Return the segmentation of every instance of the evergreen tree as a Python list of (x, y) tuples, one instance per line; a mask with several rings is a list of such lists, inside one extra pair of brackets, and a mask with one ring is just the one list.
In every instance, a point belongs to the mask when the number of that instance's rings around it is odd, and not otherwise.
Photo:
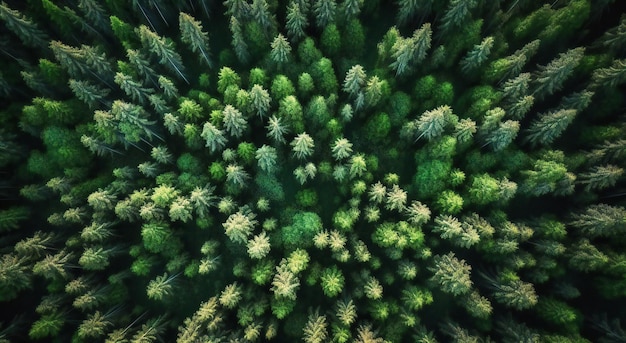
[(47, 46), (48, 38), (45, 33), (38, 28), (36, 24), (31, 21), (30, 19), (23, 15), (18, 11), (10, 8), (4, 1), (0, 5), (0, 17), (8, 29), (18, 36), (21, 42), (33, 47), (43, 48)]
[(606, 87), (616, 87), (626, 82), (626, 59), (619, 60), (614, 60), (611, 66), (607, 68), (599, 68), (595, 70), (592, 76), (592, 84), (597, 87), (597, 86)]
[(209, 44), (209, 36), (203, 29), (201, 22), (196, 20), (190, 15), (180, 11), (179, 18), (179, 27), (181, 35), (181, 42), (188, 44), (192, 52), (199, 53), (200, 60), (204, 62), (210, 69), (213, 65), (210, 55)]
[(471, 15), (470, 11), (479, 4), (477, 0), (451, 0), (446, 10), (442, 19), (442, 24), (441, 26), (443, 33), (447, 33), (454, 29), (459, 28), (468, 21)]
[(449, 293), (456, 296), (468, 293), (471, 290), (472, 284), (470, 277), (471, 266), (467, 265), (464, 260), (458, 260), (452, 252), (445, 255), (438, 255), (434, 256), (434, 266), (428, 269), (434, 273), (430, 280), (438, 284), (444, 292)]
[(189, 83), (183, 72), (184, 68), (181, 57), (176, 51), (172, 41), (169, 41), (165, 38), (159, 36), (144, 25), (140, 26), (135, 30), (141, 41), (143, 47), (159, 58), (159, 63), (160, 63), (182, 78), (188, 85)]
[(545, 66), (540, 66), (539, 70), (536, 74), (534, 82), (535, 86), (533, 93), (537, 97), (542, 98), (547, 95), (551, 95), (556, 91), (561, 89), (566, 79), (570, 77), (576, 67), (580, 62), (584, 55), (585, 49), (580, 47), (572, 49), (560, 54), (557, 58), (553, 59), (550, 63)]
[(527, 129), (527, 133), (525, 139), (528, 142), (533, 146), (540, 145), (546, 145), (551, 144), (554, 140), (558, 138), (574, 119), (578, 111), (571, 109), (563, 109), (539, 115), (539, 118), (532, 122), (530, 127)]
[(285, 64), (290, 58), (291, 47), (288, 41), (283, 35), (279, 33), (274, 39), (271, 45), (271, 49), (270, 56), (273, 61), (279, 65)]
[(585, 210), (578, 213), (574, 213), (572, 216), (573, 221), (569, 224), (581, 230), (584, 235), (591, 237), (616, 237), (620, 235), (624, 232), (624, 223), (626, 223), (626, 209), (621, 207), (604, 204), (589, 205)]
[(492, 48), (494, 44), (494, 38), (490, 36), (483, 39), (481, 43), (474, 46), (460, 62), (462, 71), (468, 73), (474, 71), (482, 65), (486, 61), (490, 54)]
[(314, 147), (314, 140), (305, 132), (296, 136), (290, 144), (292, 146), (292, 150), (295, 157), (299, 159), (304, 159), (312, 155)]
[(306, 15), (303, 11), (299, 4), (295, 1), (291, 1), (287, 9), (286, 23), (285, 26), (287, 30), (288, 35), (294, 43), (299, 40), (306, 36), (305, 31), (304, 31), (308, 25), (308, 21)]
[(316, 0), (313, 6), (313, 11), (315, 15), (316, 23), (319, 28), (324, 28), (335, 21), (336, 10), (337, 5), (335, 0)]
[(271, 102), (271, 98), (268, 91), (264, 89), (261, 85), (255, 84), (252, 88), (249, 93), (252, 106), (258, 116), (262, 118), (266, 115), (270, 108)]

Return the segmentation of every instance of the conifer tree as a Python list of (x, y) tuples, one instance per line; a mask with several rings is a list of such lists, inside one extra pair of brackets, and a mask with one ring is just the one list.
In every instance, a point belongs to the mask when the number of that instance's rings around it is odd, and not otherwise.
[(35, 47), (43, 48), (47, 46), (48, 38), (45, 33), (38, 28), (36, 24), (31, 21), (30, 19), (23, 15), (18, 11), (11, 8), (3, 1), (0, 5), (0, 17), (8, 29), (18, 36), (21, 42), (30, 46)]
[(313, 6), (313, 11), (315, 15), (316, 21), (317, 26), (322, 29), (335, 21), (335, 17), (337, 8), (336, 0), (316, 0)]
[(196, 20), (190, 15), (180, 11), (179, 18), (179, 25), (181, 36), (181, 41), (189, 45), (192, 52), (199, 53), (199, 59), (204, 62), (210, 69), (213, 65), (210, 55), (209, 42), (209, 36), (203, 29), (201, 22)]
[(135, 30), (141, 41), (143, 47), (159, 58), (159, 62), (178, 75), (188, 84), (190, 84), (184, 74), (184, 65), (183, 67), (181, 56), (176, 52), (172, 42), (165, 38), (159, 36), (144, 25), (141, 26)]
[(283, 65), (290, 59), (291, 47), (288, 41), (283, 35), (279, 33), (274, 39), (271, 45), (271, 49), (270, 56), (273, 61), (279, 65)]
[(288, 35), (293, 43), (301, 39), (306, 35), (304, 31), (308, 25), (308, 21), (306, 15), (303, 10), (300, 6), (296, 1), (291, 1), (287, 9), (286, 24), (285, 24), (287, 31)]
[(574, 119), (578, 111), (571, 109), (563, 109), (539, 115), (539, 118), (532, 122), (531, 126), (527, 130), (525, 140), (533, 146), (540, 145), (546, 145), (551, 144), (554, 140), (558, 138)]
[(460, 62), (462, 71), (468, 73), (474, 71), (479, 67), (486, 61), (489, 56), (494, 43), (494, 38), (490, 36), (483, 39), (480, 44), (475, 45)]
[(580, 47), (572, 49), (560, 54), (548, 64), (544, 66), (540, 66), (534, 81), (535, 87), (533, 93), (537, 97), (542, 98), (547, 95), (551, 95), (556, 91), (561, 89), (566, 79), (570, 77), (573, 72), (575, 67), (579, 64), (583, 56), (584, 56), (585, 48)]

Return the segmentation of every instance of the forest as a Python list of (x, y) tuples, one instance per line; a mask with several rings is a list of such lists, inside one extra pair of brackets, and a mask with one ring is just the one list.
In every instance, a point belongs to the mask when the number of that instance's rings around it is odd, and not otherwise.
[(626, 3), (613, 0), (0, 0), (0, 342), (145, 343), (292, 342), (623, 343), (626, 337)]

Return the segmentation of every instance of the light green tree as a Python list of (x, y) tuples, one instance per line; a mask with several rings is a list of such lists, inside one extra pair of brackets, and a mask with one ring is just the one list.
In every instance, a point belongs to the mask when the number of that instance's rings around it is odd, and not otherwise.
[(434, 282), (440, 286), (442, 291), (456, 296), (468, 293), (471, 289), (473, 283), (470, 278), (471, 267), (462, 260), (457, 259), (454, 253), (451, 252), (445, 255), (435, 255), (433, 259), (434, 261), (434, 266), (427, 268), (434, 273), (430, 280)]
[(203, 61), (208, 67), (212, 67), (213, 64), (211, 59), (209, 45), (209, 36), (203, 29), (201, 22), (196, 20), (190, 15), (181, 11), (179, 14), (179, 26), (181, 37), (181, 41), (189, 46), (192, 52), (199, 53), (200, 61)]
[(139, 37), (143, 46), (157, 57), (159, 58), (159, 62), (178, 75), (188, 84), (190, 84), (184, 74), (184, 68), (181, 56), (176, 51), (172, 41), (162, 37), (157, 34), (144, 25), (140, 25), (135, 31)]
[(285, 64), (290, 59), (291, 47), (288, 41), (283, 35), (279, 33), (274, 39), (271, 44), (270, 58), (276, 63), (280, 66)]
[(224, 227), (226, 235), (228, 236), (231, 241), (238, 243), (247, 243), (249, 237), (257, 224), (256, 215), (248, 209), (244, 208), (229, 216), (226, 221), (221, 225)]
[(308, 157), (313, 154), (313, 150), (315, 146), (314, 141), (306, 132), (302, 132), (294, 138), (290, 144), (292, 146), (292, 150), (294, 157), (302, 160)]
[(224, 128), (230, 135), (237, 138), (241, 137), (244, 131), (246, 130), (248, 122), (240, 111), (234, 107), (230, 105), (226, 105), (222, 112)]

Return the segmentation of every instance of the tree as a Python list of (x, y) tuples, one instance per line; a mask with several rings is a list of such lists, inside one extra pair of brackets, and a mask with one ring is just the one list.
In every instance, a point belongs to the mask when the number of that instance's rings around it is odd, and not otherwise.
[(490, 283), (494, 290), (494, 296), (495, 300), (506, 306), (519, 310), (530, 308), (536, 305), (538, 300), (534, 287), (531, 283), (528, 283), (518, 279), (511, 280), (506, 280), (503, 282)]
[(180, 11), (179, 18), (179, 27), (181, 35), (181, 42), (188, 44), (192, 52), (199, 53), (200, 60), (204, 62), (210, 69), (213, 65), (211, 60), (209, 46), (209, 36), (203, 29), (201, 22), (196, 20), (190, 15)]
[(448, 7), (444, 14), (441, 27), (444, 34), (447, 33), (456, 28), (458, 28), (465, 24), (471, 15), (470, 10), (478, 5), (478, 1), (474, 0), (452, 0), (448, 5)]
[(317, 311), (310, 314), (308, 319), (303, 329), (303, 339), (305, 343), (320, 343), (325, 342), (328, 336), (326, 317), (325, 315), (319, 315)]
[(281, 101), (288, 96), (295, 96), (296, 91), (290, 79), (286, 75), (278, 74), (274, 79), (272, 83), (270, 91), (273, 98), (279, 101)]
[(597, 237), (618, 237), (625, 232), (624, 225), (626, 222), (626, 208), (604, 204), (595, 204), (589, 206), (583, 211), (573, 214), (570, 224), (581, 231), (585, 235), (592, 238)]
[(297, 2), (298, 1), (291, 1), (287, 8), (287, 13), (285, 26), (288, 34), (292, 41), (293, 42), (297, 41), (306, 36), (304, 31), (308, 25), (306, 14)]
[(119, 249), (113, 248), (105, 249), (101, 246), (93, 246), (85, 249), (78, 262), (81, 267), (85, 270), (90, 271), (97, 271), (106, 269), (108, 266), (110, 257), (119, 251)]
[(176, 52), (172, 41), (161, 37), (157, 34), (153, 32), (147, 27), (145, 25), (141, 25), (135, 30), (141, 41), (142, 45), (152, 53), (159, 58), (159, 63), (166, 66), (166, 67), (179, 76), (189, 85), (189, 82), (183, 73), (184, 69), (180, 55)]
[(203, 125), (203, 129), (201, 135), (201, 136), (206, 142), (206, 147), (210, 148), (211, 153), (217, 152), (224, 148), (227, 142), (227, 139), (224, 134), (222, 130), (219, 129), (209, 122), (207, 122)]
[(409, 286), (402, 290), (402, 294), (401, 298), (404, 304), (411, 310), (416, 312), (424, 306), (433, 302), (433, 298), (431, 292), (425, 289), (422, 289), (416, 286)]
[(241, 166), (234, 164), (229, 164), (226, 168), (226, 181), (232, 185), (236, 187), (242, 188), (247, 186), (247, 182), (250, 176)]
[(563, 109), (553, 112), (549, 112), (545, 114), (540, 114), (538, 119), (532, 122), (530, 127), (526, 130), (527, 134), (525, 140), (533, 146), (540, 145), (549, 145), (560, 136), (574, 119), (576, 117), (577, 111), (572, 109)]
[(275, 298), (279, 300), (283, 299), (288, 300), (296, 300), (296, 293), (300, 285), (298, 277), (293, 273), (292, 273), (288, 267), (285, 259), (283, 259), (276, 268), (276, 272), (273, 277), (271, 290), (274, 294)]
[(550, 63), (545, 66), (540, 66), (534, 81), (535, 88), (532, 94), (542, 99), (545, 95), (550, 95), (561, 88), (566, 79), (571, 75), (580, 62), (584, 55), (585, 49), (581, 47), (572, 49), (560, 54), (557, 58), (553, 59)]
[(586, 191), (607, 189), (614, 186), (616, 182), (620, 179), (624, 172), (623, 168), (610, 164), (603, 166), (593, 166), (590, 171), (579, 175), (579, 180), (578, 182), (584, 185)]
[(230, 215), (227, 219), (222, 225), (224, 227), (226, 235), (228, 236), (231, 241), (238, 243), (247, 243), (249, 234), (250, 236), (254, 228), (258, 223), (255, 219), (256, 215), (248, 209), (238, 210), (236, 213)]
[(269, 10), (269, 6), (266, 0), (253, 0), (250, 9), (250, 13), (255, 22), (263, 29), (266, 33), (271, 31), (275, 26), (275, 22), (276, 20), (273, 15)]
[(315, 14), (316, 22), (317, 26), (322, 29), (335, 21), (335, 17), (337, 4), (335, 0), (317, 0), (313, 6), (313, 13)]
[(430, 141), (440, 136), (443, 132), (446, 126), (454, 115), (451, 108), (448, 106), (442, 106), (435, 109), (424, 112), (419, 118), (416, 123), (417, 125), (417, 132), (420, 135), (415, 139), (418, 140), (423, 137), (424, 137)]
[(451, 252), (445, 255), (434, 255), (434, 266), (427, 268), (434, 273), (430, 280), (438, 284), (444, 292), (449, 293), (456, 296), (468, 293), (471, 290), (472, 284), (470, 277), (471, 266), (467, 265), (464, 260), (459, 260), (456, 258), (454, 253)]
[(280, 66), (284, 65), (290, 58), (291, 48), (290, 44), (287, 40), (283, 35), (279, 33), (274, 39), (271, 45), (272, 49), (270, 53), (270, 57), (274, 62)]
[(318, 232), (322, 231), (322, 226), (323, 226), (321, 218), (315, 212), (299, 212), (293, 215), (291, 225), (282, 227), (280, 235), (284, 244), (287, 249), (301, 248), (305, 248), (313, 244), (313, 239)]
[(169, 213), (170, 219), (173, 221), (179, 220), (185, 223), (193, 218), (191, 213), (192, 207), (190, 200), (186, 197), (179, 196), (174, 200), (170, 206)]
[(320, 277), (320, 283), (323, 291), (325, 295), (332, 298), (338, 295), (343, 289), (345, 282), (345, 278), (341, 272), (336, 266), (332, 266), (323, 270)]
[(241, 300), (242, 296), (242, 291), (241, 287), (235, 282), (226, 286), (220, 295), (219, 300), (220, 304), (226, 308), (231, 309), (235, 308)]
[(77, 98), (82, 101), (86, 103), (91, 109), (95, 109), (100, 104), (106, 104), (105, 97), (110, 93), (110, 89), (101, 88), (87, 81), (71, 79), (69, 81), (69, 86), (72, 91)]
[(494, 44), (494, 38), (490, 36), (483, 39), (481, 43), (474, 46), (460, 62), (462, 71), (466, 73), (473, 72), (485, 62), (489, 56), (492, 48)]
[(173, 291), (174, 281), (180, 274), (176, 274), (168, 277), (167, 272), (162, 275), (158, 276), (154, 279), (149, 282), (146, 289), (147, 296), (151, 299), (160, 301), (172, 294)]
[(352, 153), (352, 144), (345, 137), (336, 139), (331, 148), (332, 154), (336, 161), (340, 161), (344, 159), (349, 157)]
[(164, 251), (168, 248), (171, 243), (170, 240), (173, 240), (174, 235), (171, 229), (167, 224), (161, 223), (147, 223), (142, 225), (141, 233), (143, 245), (148, 251), (155, 253), (159, 253)]
[(10, 8), (6, 3), (2, 2), (0, 5), (0, 18), (5, 24), (7, 28), (19, 37), (20, 41), (32, 47), (43, 48), (47, 46), (49, 40), (45, 33), (38, 28), (36, 24), (16, 10)]
[(363, 89), (365, 85), (367, 76), (364, 69), (361, 65), (357, 64), (351, 67), (346, 74), (346, 76), (343, 85), (343, 90), (348, 93), (352, 97), (356, 97)]
[(268, 91), (264, 89), (261, 85), (255, 84), (252, 88), (249, 93), (251, 102), (253, 108), (256, 112), (259, 117), (262, 118), (266, 115), (270, 108), (271, 102), (271, 98)]
[(598, 87), (616, 87), (626, 82), (626, 59), (619, 60), (614, 60), (611, 66), (606, 68), (599, 68), (594, 71), (592, 77), (592, 85)]
[(278, 157), (276, 148), (268, 146), (264, 144), (256, 150), (255, 156), (257, 160), (259, 168), (264, 171), (270, 174), (277, 170), (277, 159)]
[(270, 241), (269, 237), (267, 236), (265, 232), (261, 232), (261, 233), (255, 236), (247, 242), (247, 248), (248, 254), (251, 258), (256, 259), (261, 259), (265, 257), (269, 253), (271, 248)]
[(394, 184), (391, 190), (388, 190), (386, 198), (386, 204), (385, 208), (389, 210), (393, 210), (402, 211), (405, 209), (405, 205), (407, 200), (407, 192), (400, 188), (398, 185)]
[(272, 139), (277, 143), (284, 143), (285, 139), (284, 137), (289, 131), (288, 127), (284, 124), (282, 122), (281, 118), (272, 115), (269, 119), (266, 127), (267, 131), (267, 136)]
[(65, 322), (62, 314), (56, 311), (50, 312), (52, 313), (45, 314), (39, 319), (33, 323), (27, 335), (32, 339), (40, 339), (48, 337), (52, 338), (57, 336), (60, 332)]
[(143, 105), (147, 100), (149, 95), (155, 91), (153, 89), (149, 88), (142, 87), (141, 83), (134, 80), (131, 76), (119, 72), (115, 74), (114, 82), (126, 93), (127, 96), (131, 97), (134, 102), (137, 102)]
[(315, 147), (313, 139), (307, 133), (303, 132), (296, 136), (290, 144), (292, 147), (293, 155), (297, 158), (302, 160), (312, 155), (314, 147)]
[(572, 269), (588, 273), (588, 272), (598, 270), (606, 265), (609, 261), (609, 257), (598, 249), (597, 247), (590, 243), (588, 239), (583, 239), (572, 245), (569, 258), (569, 264)]
[(224, 127), (227, 132), (232, 136), (238, 138), (243, 134), (247, 127), (247, 121), (239, 110), (234, 107), (230, 105), (226, 105), (222, 112)]

